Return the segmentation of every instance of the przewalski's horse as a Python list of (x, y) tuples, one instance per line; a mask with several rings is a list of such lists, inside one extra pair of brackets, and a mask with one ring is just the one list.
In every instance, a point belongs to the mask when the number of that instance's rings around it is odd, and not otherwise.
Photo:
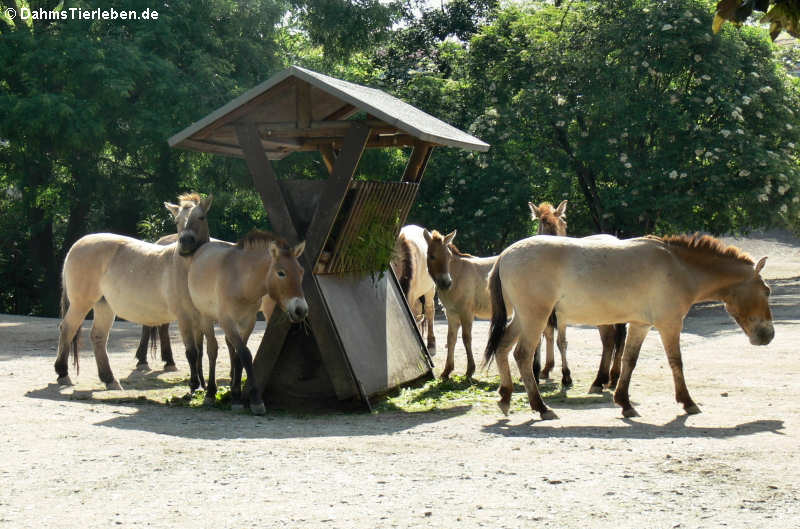
[(472, 350), (472, 327), (475, 317), (487, 319), (491, 318), (491, 308), (488, 290), (488, 275), (498, 256), (482, 258), (460, 252), (452, 242), (456, 235), (456, 230), (445, 236), (436, 231), (430, 232), (424, 230), (424, 237), (427, 243), (427, 269), (437, 286), (439, 298), (445, 308), (448, 324), (447, 347), (447, 357), (441, 377), (447, 379), (454, 368), (454, 350), (458, 337), (459, 326), (462, 330), (462, 339), (467, 355), (467, 368), (465, 376), (470, 379), (476, 370)]
[[(161, 357), (164, 364), (164, 371), (171, 372), (177, 370), (172, 353), (169, 332), (169, 323), (156, 327), (143, 326), (139, 345), (136, 352), (137, 364), (136, 369), (140, 371), (150, 371), (147, 356), (148, 345), (152, 341), (154, 348), (156, 335), (158, 335), (161, 347)], [(178, 204), (164, 202), (164, 206), (172, 214), (176, 227), (176, 233), (164, 236), (158, 239), (155, 244), (166, 246), (177, 242), (180, 232), (184, 230), (188, 219), (189, 213), (193, 207), (200, 203), (202, 197), (197, 193), (185, 193), (178, 196)]]
[[(767, 345), (775, 335), (768, 301), (769, 289), (760, 276), (766, 257), (756, 263), (737, 248), (726, 246), (713, 237), (694, 234), (660, 238), (652, 236), (619, 241), (610, 237), (579, 239), (537, 236), (519, 241), (502, 252), (490, 275), (490, 291), (493, 313), (485, 356), (486, 362), (496, 358), (501, 380), (499, 406), (506, 413), (513, 390), (507, 355), (516, 340), (523, 345), (515, 350), (515, 357), (533, 410), (538, 411), (543, 419), (558, 418), (542, 401), (532, 370), (531, 352), (538, 341), (551, 313), (555, 311), (559, 322), (597, 325), (628, 322), (630, 326), (624, 350), (622, 372), (614, 397), (626, 417), (638, 416), (629, 399), (629, 385), (642, 342), (652, 326), (659, 331), (673, 375), (677, 400), (689, 414), (700, 413), (699, 409), (690, 396), (684, 379), (679, 340), (684, 318), (693, 304), (704, 301), (720, 301), (746, 334), (753, 345)], [(538, 270), (550, 270), (550, 281), (541, 281)], [(514, 311), (511, 323), (507, 321), (507, 304)]]
[[(179, 235), (177, 245), (161, 246), (124, 236), (106, 233), (93, 234), (82, 237), (70, 249), (65, 259), (62, 276), (62, 320), (60, 327), (58, 354), (55, 364), (59, 384), (70, 385), (67, 360), (71, 342), (76, 368), (78, 367), (78, 351), (77, 338), (80, 327), (90, 309), (94, 311), (91, 335), (99, 376), (108, 389), (122, 389), (110, 368), (106, 347), (109, 332), (116, 314), (130, 321), (149, 326), (159, 326), (192, 313), (193, 307), (189, 296), (187, 278), (189, 261), (187, 257), (209, 240), (207, 213), (213, 200), (210, 195), (188, 210), (186, 225)], [(197, 350), (186, 350), (191, 372), (191, 385), (194, 390), (202, 383), (202, 374), (196, 371)]]
[[(622, 351), (627, 331), (624, 323), (616, 325), (598, 325), (603, 350), (597, 377), (590, 388), (590, 393), (602, 393), (603, 386), (607, 384), (613, 388), (618, 380)], [(567, 236), (566, 208), (568, 201), (564, 199), (556, 209), (548, 202), (543, 202), (537, 206), (533, 202), (528, 203), (533, 220), (538, 220), (538, 235), (544, 235)], [(566, 327), (558, 325), (556, 318), (552, 317), (548, 321), (544, 334), (546, 341), (546, 361), (541, 373), (542, 378), (549, 378), (550, 371), (554, 368), (554, 327), (559, 327), (558, 336), (558, 346), (562, 362), (562, 387), (570, 387), (572, 383), (571, 375), (567, 360), (567, 350)], [(536, 350), (534, 358), (534, 374), (538, 382), (540, 371), (540, 345)], [(613, 357), (613, 366), (609, 375), (609, 369)], [(592, 237), (604, 237), (604, 234)]]
[[(424, 236), (424, 228), (414, 225), (407, 225), (402, 228), (395, 244), (391, 265), (412, 311), (418, 322), (420, 333), (424, 335), (427, 326), (427, 348), (431, 356), (435, 355), (436, 349), (436, 344), (434, 332), (435, 300), (436, 286), (433, 280), (426, 270), (427, 246)], [(424, 320), (420, 326), (420, 319)]]
[(218, 322), (237, 355), (233, 357), (233, 378), (231, 385), (234, 403), (241, 402), (241, 379), (243, 366), (248, 378), (250, 410), (255, 414), (266, 413), (261, 394), (264, 389), (257, 386), (252, 365), (252, 355), (246, 344), (255, 324), (257, 313), (262, 305), (262, 298), (270, 300), (272, 307), (279, 306), (293, 323), (304, 320), (309, 310), (302, 289), (303, 269), (298, 260), (305, 247), (304, 241), (292, 248), (268, 232), (254, 230), (237, 243), (213, 242), (207, 243), (192, 256), (188, 276), (189, 292), (196, 311), (189, 324), (192, 329), (184, 329), (184, 322), (180, 322), (182, 334), (191, 336), (204, 335), (208, 344), (209, 372), (206, 400), (213, 403), (216, 392), (215, 367), (218, 347), (214, 332), (214, 322)]

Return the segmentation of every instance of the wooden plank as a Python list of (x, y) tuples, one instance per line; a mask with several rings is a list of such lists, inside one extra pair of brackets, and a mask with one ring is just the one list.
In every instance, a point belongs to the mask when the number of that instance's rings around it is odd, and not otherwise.
[(327, 182), (316, 211), (313, 217), (306, 236), (306, 247), (304, 255), (308, 258), (308, 270), (313, 270), (315, 266), (345, 197), (350, 183), (360, 160), (371, 132), (369, 128), (360, 123), (354, 123), (345, 137), (344, 146), (334, 164), (332, 173)]
[(300, 129), (308, 128), (311, 123), (311, 110), (312, 110), (310, 93), (311, 91), (311, 87), (309, 83), (303, 81), (297, 80), (295, 85), (295, 89), (297, 128)]
[(337, 110), (333, 112), (323, 119), (329, 121), (336, 120), (345, 120), (357, 113), (360, 110), (354, 106), (350, 104), (346, 104)]
[(262, 146), (256, 127), (251, 123), (241, 123), (236, 126), (237, 137), (241, 146), (256, 189), (268, 214), (271, 225), (276, 233), (285, 238), (293, 245), (299, 242), (296, 230), (273, 169)]
[(285, 340), (291, 326), (291, 323), (286, 314), (277, 305), (270, 318), (266, 329), (264, 333), (253, 362), (254, 373), (257, 386), (263, 394), (276, 363), (284, 346)]
[(431, 153), (433, 145), (425, 142), (417, 142), (414, 147), (403, 175), (402, 181), (409, 182), (419, 182), (423, 174)]

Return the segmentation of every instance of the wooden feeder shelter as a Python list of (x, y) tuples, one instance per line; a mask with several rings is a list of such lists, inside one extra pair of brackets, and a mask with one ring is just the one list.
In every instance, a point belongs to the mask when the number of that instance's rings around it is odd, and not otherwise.
[[(391, 269), (367, 271), (354, 249), (366, 237), (378, 231), (393, 241), (408, 215), (432, 149), (441, 146), (486, 151), (489, 145), (379, 90), (336, 79), (293, 65), (168, 139), (171, 147), (244, 158), (274, 230), (291, 244), (306, 240), (306, 249), (300, 260), (306, 270), (303, 286), (309, 309), (307, 325), (292, 325), (279, 309), (272, 315), (254, 360), (256, 384), (265, 389), (265, 400), (272, 403), (349, 401), (356, 400), (369, 406), (370, 398), (413, 380), (432, 374), (432, 364), (412, 315)], [(411, 153), (403, 175), (395, 182), (354, 180), (355, 171), (365, 148), (411, 147)], [(325, 180), (278, 179), (269, 160), (279, 160), (297, 151), (319, 151), (330, 176)]]

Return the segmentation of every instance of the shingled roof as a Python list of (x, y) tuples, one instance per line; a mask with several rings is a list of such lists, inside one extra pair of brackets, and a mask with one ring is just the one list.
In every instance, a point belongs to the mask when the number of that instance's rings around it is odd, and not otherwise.
[(248, 122), (256, 125), (265, 150), (270, 159), (281, 159), (292, 152), (316, 150), (329, 147), (339, 148), (355, 114), (367, 115), (363, 122), (373, 130), (366, 147), (412, 146), (420, 142), (441, 146), (457, 147), (470, 150), (487, 151), (490, 145), (380, 90), (337, 79), (295, 66), (282, 71), (168, 139), (171, 147), (243, 157), (235, 129), (237, 123)]

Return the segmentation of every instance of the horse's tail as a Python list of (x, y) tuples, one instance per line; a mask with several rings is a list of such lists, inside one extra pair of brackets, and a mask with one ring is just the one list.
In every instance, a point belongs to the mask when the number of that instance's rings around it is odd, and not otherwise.
[(411, 282), (414, 274), (414, 263), (412, 255), (412, 250), (410, 241), (402, 234), (397, 238), (396, 253), (398, 260), (397, 270), (399, 283), (402, 290), (407, 299), (410, 291)]
[[(76, 331), (71, 343), (71, 345), (73, 356), (73, 364), (76, 370), (76, 374), (79, 374), (79, 339), (82, 326), (79, 326)], [(60, 304), (60, 316), (63, 325), (64, 318), (69, 308), (69, 300), (66, 289), (66, 285), (62, 285)]]
[(152, 327), (146, 327), (148, 330), (149, 340), (150, 344), (149, 348), (152, 359), (155, 359), (158, 347), (159, 333), (159, 329), (156, 325)]
[(499, 272), (499, 267), (500, 261), (498, 260), (493, 267), (489, 276), (489, 291), (492, 315), (490, 326), (489, 337), (484, 354), (484, 364), (487, 365), (491, 362), (504, 335), (507, 325), (507, 312), (505, 302), (502, 291), (502, 285)]
[(615, 332), (614, 355), (621, 355), (623, 351), (624, 346), (627, 334), (627, 325), (624, 323), (615, 324)]

